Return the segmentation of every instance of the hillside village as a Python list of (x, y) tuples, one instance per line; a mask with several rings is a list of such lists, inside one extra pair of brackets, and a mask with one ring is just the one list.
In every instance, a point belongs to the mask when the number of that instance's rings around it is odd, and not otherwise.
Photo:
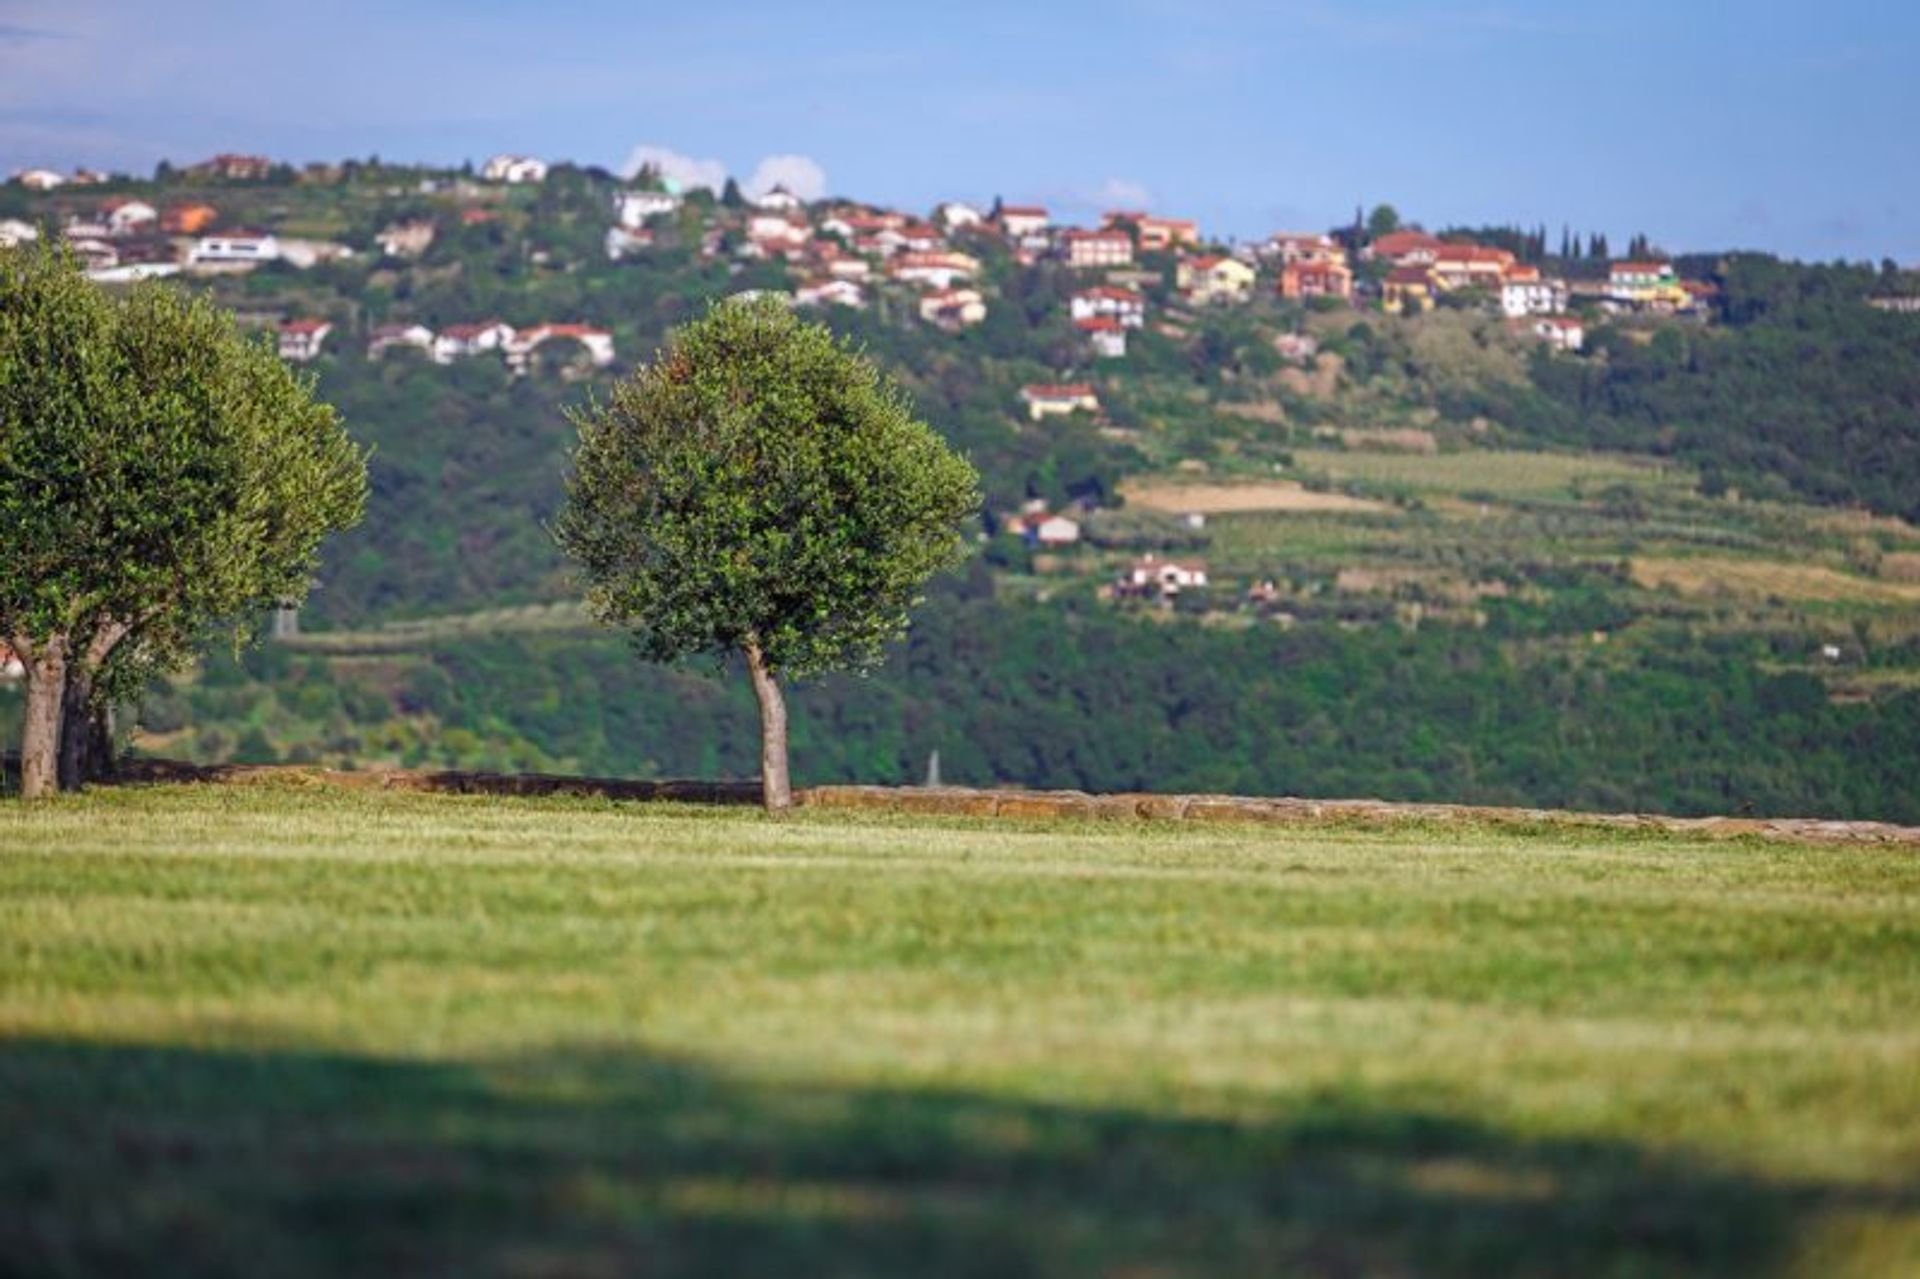
[[(997, 308), (1034, 303), (1009, 296), (1036, 273), (1066, 278), (1064, 308), (1079, 349), (1052, 354), (1062, 380), (1023, 382), (1005, 412), (1037, 429), (1059, 419), (1084, 419), (1115, 439), (1134, 435), (1110, 417), (1102, 391), (1145, 333), (1185, 340), (1198, 316), (1263, 306), (1280, 308), (1271, 347), (1281, 361), (1311, 375), (1324, 366), (1319, 337), (1301, 318), (1377, 314), (1408, 321), (1440, 309), (1497, 320), (1513, 340), (1577, 357), (1594, 323), (1709, 319), (1715, 289), (1637, 241), (1633, 258), (1607, 258), (1599, 240), (1546, 255), (1545, 233), (1433, 234), (1383, 213), (1329, 231), (1281, 230), (1253, 243), (1213, 240), (1194, 219), (1111, 209), (1094, 225), (1069, 225), (1038, 204), (943, 202), (923, 214), (839, 199), (804, 200), (780, 185), (759, 193), (683, 191), (646, 169), (623, 182), (598, 173), (602, 215), (597, 246), (606, 266), (640, 262), (668, 249), (725, 270), (742, 294), (773, 293), (825, 314), (881, 310), (953, 339), (984, 325)], [(351, 164), (292, 167), (258, 155), (224, 154), (146, 182), (85, 172), (20, 171), (9, 185), (39, 198), (26, 213), (0, 218), (0, 245), (58, 234), (83, 261), (91, 278), (109, 284), (177, 276), (216, 284), (264, 270), (306, 272), (352, 263), (382, 273), (430, 269), (437, 240), (497, 230), (515, 192), (538, 191), (568, 171), (533, 157), (499, 154), (471, 172), (391, 171), (386, 195), (417, 210), (345, 236), (306, 235), (294, 216), (241, 225), (223, 199), (256, 213), (251, 196), (268, 189), (324, 191), (362, 177)], [(569, 379), (617, 364), (613, 330), (561, 314), (512, 325), (495, 316), (425, 317), (258, 313), (241, 307), (242, 320), (273, 329), (283, 358), (307, 364), (351, 341), (373, 362), (407, 352), (437, 365), (493, 359), (516, 378), (543, 364)], [(996, 514), (989, 528), (1055, 552), (1079, 542), (1083, 519), (1101, 500), (1088, 495), (1057, 511), (1042, 497)], [(1172, 599), (1206, 580), (1204, 564), (1147, 560), (1120, 566), (1110, 597)], [(527, 250), (534, 265), (577, 270), (550, 250)]]
[[(1072, 318), (1094, 360), (1125, 359), (1129, 334), (1149, 322), (1149, 288), (1183, 307), (1243, 306), (1263, 290), (1283, 299), (1397, 314), (1420, 313), (1444, 304), (1482, 308), (1558, 350), (1579, 351), (1592, 315), (1699, 315), (1714, 289), (1710, 281), (1681, 279), (1672, 263), (1655, 256), (1610, 260), (1576, 281), (1550, 275), (1509, 248), (1408, 227), (1373, 235), (1360, 223), (1328, 232), (1279, 231), (1256, 243), (1223, 244), (1207, 240), (1196, 221), (1133, 210), (1108, 211), (1096, 228), (1061, 224), (1039, 205), (941, 203), (926, 216), (842, 200), (804, 201), (780, 185), (736, 204), (708, 201), (689, 225), (687, 196), (645, 171), (611, 197), (603, 244), (609, 261), (646, 253), (666, 228), (696, 233), (701, 256), (733, 263), (778, 262), (789, 269), (795, 306), (866, 308), (880, 289), (904, 291), (921, 322), (954, 333), (984, 322), (995, 299), (978, 251), (991, 244), (1023, 268), (1051, 262), (1087, 277), (1071, 299)], [(392, 262), (420, 258), (439, 229), (431, 218), (385, 225), (367, 244), (318, 240), (226, 223), (216, 204), (123, 194), (84, 198), (87, 187), (138, 185), (80, 169), (71, 175), (38, 169), (16, 172), (10, 182), (23, 190), (63, 195), (54, 229), (102, 283), (242, 273), (276, 262), (299, 270), (364, 254)], [(595, 365), (611, 363), (611, 334), (559, 320), (517, 334), (497, 321), (478, 318), (435, 333), (410, 324), (367, 333), (368, 354), (411, 345), (439, 362), (497, 353), (515, 365), (548, 339), (573, 339)], [(420, 180), (420, 192), (474, 201), (453, 211), (458, 225), (481, 225), (498, 215), (484, 203), (488, 187), (536, 185), (548, 179), (550, 165), (532, 157), (499, 154), (472, 178)], [(312, 165), (298, 174), (264, 156), (222, 154), (183, 171), (187, 177), (228, 184), (339, 181), (339, 166)], [(283, 352), (290, 360), (315, 359), (334, 330), (324, 322), (293, 315), (282, 320)], [(1023, 399), (1036, 418), (1060, 411), (1099, 411), (1097, 396), (1052, 397), (1037, 388)], [(42, 228), (26, 218), (0, 220), (0, 245), (35, 238)]]

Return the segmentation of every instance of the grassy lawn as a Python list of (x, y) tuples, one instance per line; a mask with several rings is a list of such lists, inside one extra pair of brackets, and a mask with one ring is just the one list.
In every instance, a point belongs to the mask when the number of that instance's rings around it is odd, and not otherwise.
[(812, 813), (779, 827), (744, 812), (262, 788), (119, 789), (0, 816), (0, 1274), (865, 1275), (1891, 1276), (1920, 1273), (1920, 865), (1912, 853), (1568, 833), (978, 824)]

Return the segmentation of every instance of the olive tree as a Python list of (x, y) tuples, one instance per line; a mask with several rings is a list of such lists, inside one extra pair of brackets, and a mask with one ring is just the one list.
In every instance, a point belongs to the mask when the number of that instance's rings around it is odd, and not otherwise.
[(81, 779), (87, 714), (104, 678), (177, 666), (220, 624), (236, 625), (262, 608), (304, 596), (325, 534), (355, 524), (365, 503), (366, 462), (330, 407), (314, 400), (310, 382), (292, 373), (265, 343), (243, 340), (224, 311), (155, 283), (112, 297), (85, 280), (70, 255), (49, 246), (0, 252), (0, 526), (8, 530), (8, 554), (0, 557), (0, 630), (27, 667), (27, 703), (22, 735), (22, 793), (34, 797)]
[(979, 508), (978, 476), (912, 409), (904, 393), (864, 357), (774, 299), (731, 299), (673, 335), (651, 363), (572, 415), (580, 436), (555, 537), (584, 573), (590, 608), (601, 621), (629, 629), (642, 656), (664, 662), (698, 654), (740, 654), (751, 677), (761, 715), (761, 772), (766, 811), (781, 816), (791, 805), (783, 681), (837, 669), (870, 669), (904, 629), (925, 580), (967, 555), (960, 523)]

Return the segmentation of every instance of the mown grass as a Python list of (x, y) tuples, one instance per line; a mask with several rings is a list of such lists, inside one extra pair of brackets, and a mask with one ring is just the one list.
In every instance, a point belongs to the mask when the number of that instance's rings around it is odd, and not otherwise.
[(1594, 832), (1042, 826), (810, 814), (778, 826), (744, 813), (571, 801), (337, 794), (266, 788), (151, 788), (0, 811), (0, 1273), (313, 1274), (1862, 1275), (1920, 1274), (1920, 861), (1909, 851), (1704, 842)]
[(1294, 452), (1296, 466), (1302, 473), (1322, 475), (1336, 481), (1357, 481), (1400, 491), (1461, 495), (1482, 493), (1503, 499), (1554, 496), (1612, 485), (1689, 490), (1694, 479), (1683, 467), (1656, 464), (1639, 458), (1602, 454), (1563, 454), (1509, 450), (1477, 450), (1435, 455), (1310, 449)]

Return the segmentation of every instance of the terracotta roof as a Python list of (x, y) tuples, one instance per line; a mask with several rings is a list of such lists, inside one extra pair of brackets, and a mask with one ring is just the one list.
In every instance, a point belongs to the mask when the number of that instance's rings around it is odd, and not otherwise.
[(1097, 317), (1083, 318), (1075, 321), (1076, 326), (1083, 331), (1092, 332), (1114, 332), (1123, 331), (1124, 327), (1121, 322), (1111, 317)]
[(1415, 284), (1430, 285), (1432, 280), (1430, 271), (1421, 267), (1399, 267), (1389, 272), (1385, 282), (1392, 284)]
[(290, 319), (282, 322), (279, 327), (281, 332), (291, 334), (312, 334), (329, 330), (333, 327), (330, 322), (322, 319)]
[(1073, 296), (1077, 298), (1097, 298), (1115, 301), (1145, 304), (1143, 295), (1134, 291), (1111, 286), (1096, 286), (1078, 291)]

